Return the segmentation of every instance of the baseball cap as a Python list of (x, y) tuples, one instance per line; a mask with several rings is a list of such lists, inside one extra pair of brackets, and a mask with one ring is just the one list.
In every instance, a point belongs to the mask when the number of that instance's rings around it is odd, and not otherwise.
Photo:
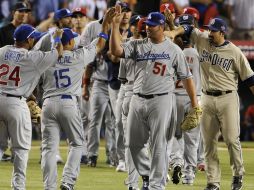
[(136, 25), (138, 22), (142, 17), (141, 15), (135, 15), (131, 17), (130, 20), (130, 25)]
[(61, 10), (57, 10), (54, 14), (54, 20), (57, 21), (63, 18), (67, 17), (71, 17), (72, 15), (71, 11), (68, 9), (59, 9)]
[(191, 15), (197, 20), (201, 19), (200, 18), (200, 15), (198, 10), (196, 8), (192, 7), (186, 7), (185, 9), (184, 7), (183, 14), (187, 14)]
[(33, 38), (36, 39), (40, 37), (41, 33), (37, 31), (36, 30), (35, 28), (28, 24), (23, 24), (21, 25), (15, 29), (14, 34), (13, 36), (15, 41), (23, 42), (24, 41), (29, 38)]
[(131, 10), (128, 3), (124, 2), (120, 2), (118, 1), (117, 0), (116, 5), (120, 5), (121, 7), (122, 12), (130, 12)]
[(227, 30), (227, 25), (226, 23), (223, 19), (219, 18), (214, 18), (210, 20), (209, 25), (204, 25), (204, 26), (209, 28), (209, 30), (213, 31), (217, 31), (226, 32)]
[(166, 9), (170, 10), (172, 12), (170, 13), (175, 13), (175, 9), (174, 4), (170, 3), (163, 3), (165, 4), (161, 4), (160, 7), (160, 13), (164, 13)]
[(13, 10), (16, 11), (29, 11), (27, 12), (31, 11), (31, 10), (26, 3), (22, 2), (17, 2), (14, 6)]
[(146, 32), (146, 25), (145, 21), (147, 20), (147, 17), (145, 17), (141, 18), (138, 22), (138, 31), (139, 33)]
[(148, 16), (146, 22), (145, 20), (146, 25), (153, 26), (164, 25), (165, 23), (165, 19), (164, 15), (158, 12), (151, 12)]
[(194, 23), (194, 17), (192, 15), (184, 14), (185, 15), (181, 15), (178, 20), (178, 23), (181, 25), (185, 24), (189, 25), (193, 25)]
[(73, 15), (78, 14), (82, 14), (80, 15), (86, 16), (86, 8), (84, 7), (77, 7), (79, 8), (75, 8), (72, 12)]
[(71, 30), (72, 29), (67, 28), (63, 28), (63, 32), (62, 36), (61, 41), (63, 45), (67, 44), (70, 40), (78, 36), (79, 35)]

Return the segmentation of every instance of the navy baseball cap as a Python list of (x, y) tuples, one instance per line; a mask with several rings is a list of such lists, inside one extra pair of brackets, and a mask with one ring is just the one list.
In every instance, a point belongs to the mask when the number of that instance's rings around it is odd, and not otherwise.
[(116, 5), (120, 5), (121, 7), (122, 12), (130, 12), (131, 10), (128, 3), (124, 2), (120, 2), (118, 1), (117, 0)]
[(67, 44), (70, 40), (78, 36), (78, 34), (74, 32), (72, 32), (72, 30), (68, 28), (63, 28), (63, 32), (62, 36), (61, 41), (63, 45)]
[(142, 17), (141, 15), (135, 15), (131, 17), (130, 20), (130, 25), (136, 25)]
[(22, 42), (29, 38), (33, 38), (36, 39), (40, 37), (41, 35), (41, 33), (37, 31), (36, 30), (35, 28), (28, 24), (23, 24), (21, 25), (15, 29), (14, 34), (13, 36), (15, 41)]
[(158, 12), (151, 12), (148, 16), (146, 22), (145, 20), (146, 25), (150, 26), (154, 26), (163, 25), (165, 24), (165, 16), (162, 14)]
[(192, 15), (184, 14), (185, 15), (181, 15), (178, 20), (178, 23), (181, 25), (185, 24), (188, 25), (193, 25), (194, 23), (194, 17)]
[(25, 2), (18, 2), (14, 5), (13, 10), (16, 11), (27, 11), (27, 12), (31, 11), (31, 10)]
[(213, 31), (217, 31), (226, 32), (227, 30), (227, 25), (226, 23), (223, 19), (219, 18), (214, 18), (210, 20), (209, 25), (204, 25), (204, 26), (209, 28), (209, 30)]
[(61, 10), (57, 10), (54, 14), (54, 20), (57, 21), (63, 18), (67, 17), (71, 17), (72, 15), (71, 11), (68, 9), (59, 9)]

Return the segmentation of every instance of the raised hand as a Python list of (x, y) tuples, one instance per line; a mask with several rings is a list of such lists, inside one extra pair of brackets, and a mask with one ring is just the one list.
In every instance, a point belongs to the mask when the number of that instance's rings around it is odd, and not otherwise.
[(124, 14), (124, 13), (121, 12), (121, 6), (120, 5), (116, 5), (115, 8), (115, 13), (116, 13), (113, 19), (113, 23), (116, 24), (120, 24), (123, 18)]
[(116, 14), (115, 7), (111, 7), (113, 8), (108, 9), (105, 15), (104, 14), (103, 22), (107, 24), (110, 24), (112, 22), (113, 18)]

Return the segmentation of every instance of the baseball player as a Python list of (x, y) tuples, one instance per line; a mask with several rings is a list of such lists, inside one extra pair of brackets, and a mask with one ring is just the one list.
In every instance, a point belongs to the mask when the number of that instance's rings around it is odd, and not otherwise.
[(80, 167), (80, 162), (84, 138), (82, 121), (77, 98), (81, 96), (81, 87), (84, 64), (87, 64), (94, 60), (96, 53), (100, 52), (104, 47), (107, 38), (108, 26), (108, 19), (113, 9), (110, 9), (105, 16), (102, 25), (102, 32), (98, 35), (99, 39), (96, 45), (96, 40), (91, 43), (91, 45), (83, 48), (72, 51), (75, 44), (74, 39), (78, 34), (73, 32), (67, 28), (63, 29), (63, 35), (61, 41), (64, 49), (63, 56), (48, 70), (43, 75), (43, 88), (44, 92), (43, 97), (44, 100), (42, 108), (42, 164), (44, 187), (46, 189), (57, 189), (57, 171), (56, 158), (55, 156), (58, 148), (60, 136), (60, 128), (64, 131), (68, 139), (70, 148), (67, 160), (63, 172), (61, 188), (63, 190), (72, 190), (77, 179)]
[[(200, 140), (198, 149), (197, 158), (198, 156), (197, 160), (197, 164), (198, 170), (203, 171), (205, 170), (204, 157), (203, 141), (201, 137)], [(196, 8), (192, 7), (185, 7), (183, 11), (183, 14), (187, 14), (193, 16), (194, 20), (194, 25), (195, 27), (199, 27), (198, 23), (200, 18), (200, 16), (199, 12)], [(200, 30), (203, 31), (203, 29)], [(195, 45), (194, 46), (195, 48)]]
[[(179, 47), (174, 44), (169, 38), (165, 38), (163, 32), (164, 30), (165, 18), (161, 13), (153, 12), (149, 14), (146, 22), (147, 26), (147, 32), (148, 38), (141, 40), (134, 40), (121, 45), (120, 39), (119, 26), (122, 16), (120, 7), (116, 7), (117, 13), (113, 21), (111, 37), (111, 48), (113, 55), (120, 57), (129, 58), (133, 59), (135, 64), (135, 77), (133, 90), (134, 94), (131, 99), (127, 122), (127, 134), (126, 143), (130, 150), (135, 166), (143, 180), (143, 190), (148, 190), (165, 189), (166, 179), (168, 166), (167, 161), (167, 155), (166, 146), (168, 141), (172, 136), (172, 128), (170, 128), (171, 118), (173, 118), (172, 111), (172, 107), (175, 103), (173, 73), (176, 72), (183, 81), (185, 87), (191, 99), (191, 103), (193, 107), (198, 106), (194, 84), (187, 64), (184, 55)], [(146, 159), (144, 148), (149, 138), (150, 139), (151, 149), (151, 159)]]
[[(56, 29), (57, 27), (61, 29), (62, 28), (71, 28), (72, 24), (71, 19), (72, 14), (70, 10), (68, 9), (60, 9), (54, 12), (54, 21), (55, 27), (50, 28), (46, 34), (38, 41), (34, 47), (35, 50), (48, 51), (52, 48), (54, 40), (52, 35)], [(40, 82), (37, 88), (38, 92), (39, 92), (37, 97), (38, 101), (42, 104), (42, 99), (41, 95), (43, 94), (41, 87), (41, 82)], [(58, 150), (56, 155), (57, 159), (57, 163), (62, 164), (64, 163), (63, 159), (61, 158), (59, 150)]]
[[(112, 117), (113, 113), (109, 102), (108, 81), (108, 66), (104, 60), (101, 54), (98, 54), (93, 62), (86, 67), (85, 72), (83, 89), (84, 91), (83, 95), (85, 100), (90, 101), (89, 119), (88, 140), (88, 166), (96, 167), (97, 162), (99, 145), (100, 137), (100, 128), (104, 122), (105, 127), (106, 151), (108, 164), (114, 165), (116, 151), (115, 138), (114, 125)], [(81, 36), (81, 45), (85, 45), (90, 43), (97, 36), (96, 32), (101, 30), (102, 24), (103, 19), (89, 22)], [(93, 84), (91, 90), (91, 96), (89, 93), (90, 81), (91, 75), (93, 80)]]
[[(124, 136), (124, 140), (126, 139), (126, 135), (127, 119), (129, 110), (129, 106), (131, 98), (133, 95), (134, 72), (134, 67), (133, 60), (131, 59), (121, 59), (120, 63), (119, 72), (119, 78), (122, 82), (121, 88), (119, 94), (120, 95), (122, 90), (124, 95), (122, 102), (122, 112), (121, 110), (123, 127)], [(136, 169), (132, 159), (130, 151), (128, 147), (125, 147), (125, 161), (127, 169), (128, 174), (128, 178), (125, 180), (125, 184), (128, 185), (128, 190), (138, 190), (138, 181), (139, 175)], [(141, 39), (146, 37), (146, 33), (145, 30), (146, 26), (144, 22), (147, 18), (141, 18), (140, 14), (135, 16), (133, 16), (131, 20), (135, 20), (131, 24), (132, 26), (130, 27), (132, 31), (133, 35), (134, 36), (126, 40), (126, 42), (129, 40)]]
[[(189, 112), (190, 106), (190, 101), (186, 91), (183, 87), (182, 83), (178, 80), (176, 83), (176, 88), (175, 90), (177, 106), (177, 127), (176, 132), (173, 143), (173, 149), (176, 151), (172, 151), (174, 154), (172, 161), (173, 163), (173, 174), (172, 179), (173, 183), (178, 184), (180, 180), (181, 174), (181, 167), (183, 167), (183, 177), (182, 182), (183, 184), (192, 185), (194, 181), (196, 168), (197, 164), (197, 154), (200, 136), (200, 129), (201, 128), (197, 127), (188, 131), (181, 131), (180, 126), (185, 116)], [(201, 93), (200, 72), (199, 60), (199, 56), (197, 50), (193, 48), (188, 37), (182, 36), (184, 47), (184, 53), (190, 69), (192, 73), (196, 88), (198, 97), (200, 97)], [(179, 24), (194, 25), (194, 18), (190, 15), (183, 15), (179, 17)]]
[[(13, 159), (14, 165), (12, 180), (12, 189), (25, 189), (26, 171), (29, 151), (31, 147), (32, 126), (30, 112), (25, 99), (30, 96), (37, 84), (42, 73), (49, 68), (58, 57), (58, 52), (55, 48), (48, 52), (34, 51), (27, 51), (32, 48), (35, 38), (39, 37), (40, 33), (35, 30), (32, 26), (25, 24), (19, 26), (14, 33), (14, 38), (15, 44), (12, 46), (8, 45), (0, 49), (0, 71), (1, 75), (0, 82), (0, 107), (5, 109), (0, 111), (0, 120), (3, 121), (7, 128), (6, 135), (11, 138), (14, 161)], [(62, 34), (60, 33), (56, 32), (58, 37)], [(0, 130), (3, 130), (1, 126)], [(1, 134), (4, 131), (0, 131)]]
[(253, 94), (254, 92), (254, 74), (246, 58), (237, 46), (225, 39), (225, 34), (227, 31), (227, 26), (224, 20), (217, 18), (211, 20), (208, 26), (209, 32), (201, 32), (197, 29), (187, 25), (180, 27), (176, 30), (168, 33), (171, 37), (184, 33), (190, 36), (191, 40), (195, 43), (200, 56), (202, 92), (201, 101), (203, 109), (203, 115), (201, 119), (201, 130), (203, 138), (204, 146), (206, 168), (207, 180), (207, 186), (205, 190), (220, 190), (220, 180), (221, 174), (217, 150), (217, 143), (219, 134), (221, 130), (223, 138), (226, 143), (228, 148), (233, 176), (231, 187), (232, 190), (237, 190), (242, 189), (244, 171), (241, 145), (239, 139), (240, 128), (239, 109), (239, 100), (237, 92), (238, 80), (238, 76), (249, 87)]

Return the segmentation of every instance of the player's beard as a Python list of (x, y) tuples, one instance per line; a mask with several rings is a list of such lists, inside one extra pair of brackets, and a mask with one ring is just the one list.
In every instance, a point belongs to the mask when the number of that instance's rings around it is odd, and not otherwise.
[(209, 36), (209, 42), (213, 44), (214, 44), (214, 37), (213, 36)]

